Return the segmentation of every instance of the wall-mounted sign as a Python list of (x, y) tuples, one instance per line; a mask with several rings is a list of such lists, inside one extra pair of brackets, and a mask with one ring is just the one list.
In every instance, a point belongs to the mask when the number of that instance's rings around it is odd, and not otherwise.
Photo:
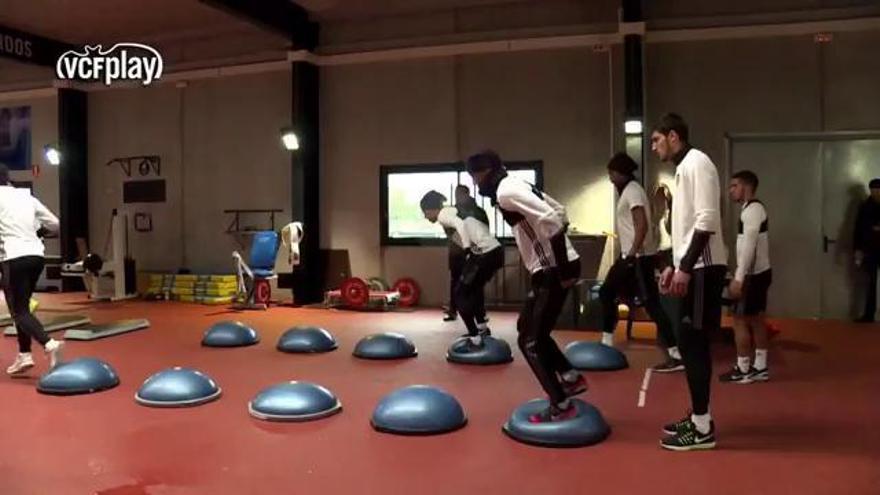
[(29, 33), (16, 30), (0, 25), (0, 57), (6, 57), (29, 63), (54, 67), (57, 60), (64, 52), (75, 47), (71, 45)]

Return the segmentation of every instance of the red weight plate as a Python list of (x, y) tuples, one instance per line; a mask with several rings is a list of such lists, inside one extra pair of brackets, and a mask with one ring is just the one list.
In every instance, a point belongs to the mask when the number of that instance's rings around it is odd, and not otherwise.
[(341, 296), (346, 305), (353, 307), (362, 307), (366, 305), (369, 299), (369, 288), (366, 282), (359, 278), (351, 278), (344, 280), (340, 288)]
[(255, 280), (254, 297), (254, 302), (257, 304), (268, 304), (270, 300), (271, 296), (271, 287), (268, 280)]
[(400, 293), (399, 305), (403, 307), (409, 307), (417, 305), (420, 297), (420, 288), (416, 281), (411, 278), (404, 278), (398, 280), (394, 285), (393, 290), (394, 290)]

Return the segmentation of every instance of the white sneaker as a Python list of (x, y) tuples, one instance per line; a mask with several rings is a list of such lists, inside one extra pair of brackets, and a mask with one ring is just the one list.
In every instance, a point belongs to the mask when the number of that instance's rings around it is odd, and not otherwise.
[(62, 352), (65, 342), (52, 339), (45, 345), (45, 351), (48, 355), (49, 359), (50, 369), (56, 368), (55, 367), (62, 362)]
[(13, 364), (7, 368), (7, 374), (12, 375), (20, 374), (25, 372), (34, 366), (34, 362), (31, 353), (19, 353), (16, 358)]

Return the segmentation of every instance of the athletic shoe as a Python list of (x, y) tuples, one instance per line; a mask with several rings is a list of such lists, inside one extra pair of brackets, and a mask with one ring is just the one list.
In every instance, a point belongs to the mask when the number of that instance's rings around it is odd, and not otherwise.
[(713, 449), (716, 445), (714, 433), (714, 422), (710, 422), (710, 431), (705, 434), (699, 432), (692, 421), (688, 421), (687, 425), (682, 428), (677, 434), (662, 439), (660, 443), (662, 448), (669, 450), (678, 451), (704, 450)]
[(764, 382), (769, 381), (769, 368), (765, 368), (761, 370), (752, 367), (749, 372), (748, 377), (752, 382)]
[(853, 321), (857, 323), (874, 323), (875, 321), (874, 317), (868, 316), (862, 316)]
[(668, 424), (663, 426), (663, 432), (668, 435), (675, 435), (684, 429), (691, 423), (690, 412), (687, 416), (673, 423)]
[(472, 335), (468, 333), (462, 334), (461, 337), (476, 337), (478, 336), (482, 338), (490, 337), (492, 336), (491, 331), (490, 329), (486, 328), (487, 329), (478, 331), (477, 335)]
[(7, 374), (12, 375), (20, 374), (25, 372), (34, 366), (34, 362), (31, 353), (19, 353), (16, 358), (13, 364), (7, 368)]
[(455, 344), (458, 352), (470, 353), (482, 350), (484, 346), (484, 341), (478, 336), (473, 336), (465, 334)]
[(669, 373), (682, 371), (686, 370), (682, 360), (669, 357), (664, 362), (656, 365), (652, 367), (652, 370), (657, 373)]
[(561, 381), (564, 390), (567, 397), (572, 397), (584, 393), (588, 390), (588, 386), (586, 381), (584, 377), (579, 374), (576, 380), (572, 381), (568, 381), (563, 378)]
[(61, 363), (62, 359), (62, 353), (65, 342), (52, 339), (45, 345), (45, 352), (48, 354), (50, 366), (50, 369), (54, 369), (57, 365)]
[(486, 337), (491, 337), (491, 330), (487, 328), (483, 329), (485, 330), (478, 330), (478, 331), (477, 335), (471, 335), (470, 333), (466, 333), (459, 336), (461, 337), (475, 337), (477, 336), (485, 338)]
[(457, 315), (454, 313), (450, 312), (446, 312), (444, 315), (443, 321), (446, 322), (454, 321), (457, 319)]
[(31, 314), (35, 313), (38, 309), (40, 305), (39, 301), (35, 298), (31, 298), (29, 302), (29, 310)]
[(576, 407), (571, 403), (567, 409), (561, 409), (555, 405), (551, 405), (541, 412), (530, 415), (528, 421), (533, 424), (563, 421), (575, 418), (577, 415)]
[(753, 382), (750, 378), (750, 371), (742, 372), (738, 366), (734, 366), (732, 370), (726, 373), (719, 375), (719, 380), (724, 383), (728, 383), (747, 384)]

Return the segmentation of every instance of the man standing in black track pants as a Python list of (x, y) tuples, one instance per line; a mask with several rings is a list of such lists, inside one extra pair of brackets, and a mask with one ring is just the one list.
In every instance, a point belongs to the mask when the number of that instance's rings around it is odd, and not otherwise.
[(465, 256), (459, 279), (454, 281), (455, 290), (453, 295), (457, 309), (467, 329), (468, 345), (473, 348), (481, 347), (484, 337), (490, 336), (491, 332), (486, 322), (484, 287), (503, 264), (503, 248), (491, 232), (488, 217), (482, 209), (475, 206), (471, 208), (444, 206), (446, 199), (441, 193), (432, 190), (425, 194), (420, 202), (425, 218), (434, 223), (438, 223), (445, 229), (452, 229), (461, 241)]
[(458, 312), (456, 297), (455, 298), (457, 284), (462, 272), (467, 256), (467, 254), (455, 229), (444, 228), (448, 241), (448, 268), (450, 275), (449, 305), (445, 312), (443, 320), (447, 322), (456, 320)]
[(613, 347), (613, 335), (618, 322), (618, 298), (624, 294), (632, 298), (638, 297), (657, 327), (658, 339), (664, 349), (665, 361), (651, 368), (657, 373), (668, 373), (684, 370), (671, 322), (661, 304), (654, 273), (657, 262), (655, 231), (649, 225), (652, 209), (644, 190), (633, 176), (639, 165), (626, 153), (616, 153), (607, 165), (610, 180), (614, 184), (616, 194), (615, 231), (618, 235), (620, 255), (608, 272), (600, 290), (600, 298), (602, 303), (603, 325), (602, 344)]
[(672, 206), (672, 228), (673, 266), (665, 268), (660, 279), (660, 292), (681, 298), (680, 312), (677, 316), (678, 342), (685, 368), (692, 404), (691, 414), (676, 422), (665, 426), (664, 431), (668, 436), (661, 440), (661, 446), (669, 450), (684, 451), (715, 448), (715, 427), (709, 411), (712, 367), (710, 348), (710, 334), (720, 328), (722, 293), (725, 283), (727, 255), (721, 228), (719, 176), (715, 165), (705, 153), (690, 146), (688, 125), (680, 115), (666, 114), (652, 132), (652, 149), (661, 161), (674, 163), (676, 167), (674, 199)]

